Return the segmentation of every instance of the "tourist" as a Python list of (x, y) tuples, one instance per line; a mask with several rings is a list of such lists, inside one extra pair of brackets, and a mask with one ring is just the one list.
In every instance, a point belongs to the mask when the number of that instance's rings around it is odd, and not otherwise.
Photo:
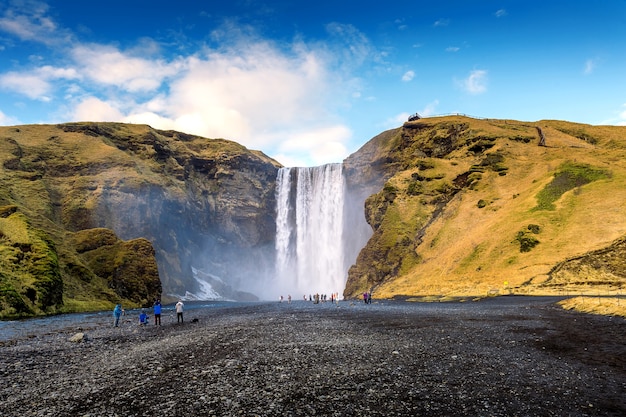
[(118, 327), (119, 325), (120, 318), (123, 312), (123, 308), (122, 308), (121, 304), (117, 304), (114, 309), (113, 311), (114, 323), (114, 327)]
[(154, 317), (155, 323), (153, 324), (157, 325), (157, 323), (160, 327), (161, 323), (161, 305), (160, 300), (157, 299), (154, 304), (153, 307)]
[(142, 325), (147, 325), (148, 321), (148, 317), (143, 308), (139, 316), (139, 324)]
[(176, 303), (175, 307), (177, 315), (177, 321), (178, 323), (182, 323), (184, 322), (183, 317), (183, 313), (184, 305), (181, 299)]

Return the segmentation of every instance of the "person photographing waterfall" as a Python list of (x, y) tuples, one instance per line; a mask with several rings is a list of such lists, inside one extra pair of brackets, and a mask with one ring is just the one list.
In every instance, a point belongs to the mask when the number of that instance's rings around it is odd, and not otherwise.
[(184, 322), (183, 317), (184, 304), (181, 299), (176, 303), (175, 307), (177, 315), (177, 321), (178, 323), (182, 323)]

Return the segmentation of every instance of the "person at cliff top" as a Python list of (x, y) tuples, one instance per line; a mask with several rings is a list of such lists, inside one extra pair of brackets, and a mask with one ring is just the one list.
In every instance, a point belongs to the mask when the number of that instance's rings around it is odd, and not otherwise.
[(146, 313), (142, 310), (139, 316), (139, 321), (140, 325), (147, 325), (148, 319), (148, 317)]
[(123, 312), (123, 308), (122, 308), (121, 304), (117, 304), (114, 309), (113, 311), (114, 323), (114, 327), (118, 327), (120, 318)]
[(154, 315), (155, 325), (161, 325), (161, 305), (160, 300), (157, 299), (154, 304), (153, 309)]
[(181, 299), (176, 304), (175, 306), (177, 315), (177, 321), (178, 323), (182, 323), (184, 322), (183, 317), (183, 313), (184, 305)]

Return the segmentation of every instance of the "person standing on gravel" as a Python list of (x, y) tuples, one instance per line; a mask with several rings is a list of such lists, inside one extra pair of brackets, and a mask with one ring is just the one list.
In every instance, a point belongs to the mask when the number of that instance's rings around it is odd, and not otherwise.
[(182, 323), (184, 322), (183, 317), (183, 313), (184, 305), (181, 299), (176, 304), (175, 308), (176, 308), (177, 317), (177, 321), (178, 323)]
[(120, 318), (123, 312), (123, 310), (121, 304), (117, 304), (114, 309), (113, 311), (114, 323), (114, 327), (118, 327), (119, 325)]
[(156, 327), (157, 323), (160, 327), (161, 323), (161, 305), (160, 300), (157, 299), (154, 304), (153, 307), (155, 323), (154, 323)]

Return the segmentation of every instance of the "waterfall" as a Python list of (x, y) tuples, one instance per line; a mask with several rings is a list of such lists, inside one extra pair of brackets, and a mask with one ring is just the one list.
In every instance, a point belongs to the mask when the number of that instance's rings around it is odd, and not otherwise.
[(276, 280), (278, 285), (273, 285), (273, 289), (286, 295), (291, 294), (295, 299), (315, 293), (326, 294), (343, 291), (347, 273), (346, 261), (344, 251), (344, 215), (345, 183), (341, 164), (329, 164), (320, 167), (302, 168), (281, 168), (278, 173), (276, 187)]

